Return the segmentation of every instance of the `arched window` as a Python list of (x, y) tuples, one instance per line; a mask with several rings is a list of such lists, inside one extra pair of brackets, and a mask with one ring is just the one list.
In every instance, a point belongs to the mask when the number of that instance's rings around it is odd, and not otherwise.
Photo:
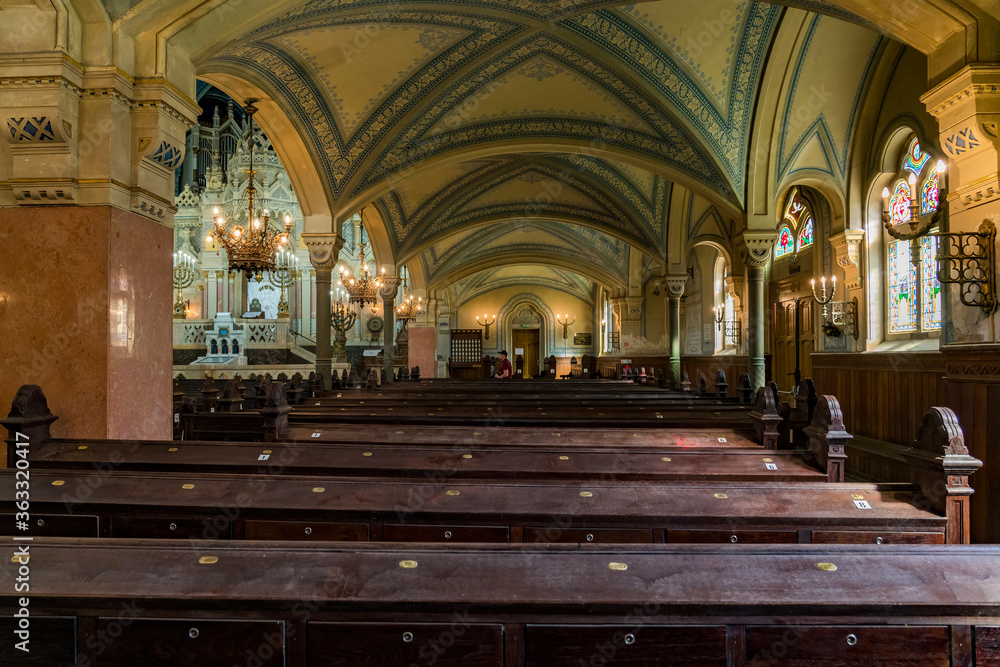
[[(918, 262), (914, 265), (910, 241), (894, 239), (887, 235), (887, 328), (889, 334), (904, 334), (937, 331), (941, 329), (941, 307), (940, 284), (936, 276), (938, 241), (935, 237), (922, 237), (919, 242)], [(890, 187), (889, 212), (892, 225), (910, 222), (914, 203), (923, 216), (936, 210), (940, 202), (939, 180), (935, 161), (920, 146), (918, 139), (914, 137), (909, 142), (894, 182)], [(911, 190), (911, 177), (918, 186)]]
[(775, 255), (776, 259), (792, 254), (794, 247), (794, 243), (791, 230), (788, 226), (783, 226), (779, 232), (777, 243), (776, 242)]
[(782, 225), (779, 229), (778, 238), (775, 247), (775, 259), (794, 254), (814, 244), (814, 222), (812, 213), (808, 204), (802, 197), (799, 188), (794, 188), (791, 192), (786, 206)]

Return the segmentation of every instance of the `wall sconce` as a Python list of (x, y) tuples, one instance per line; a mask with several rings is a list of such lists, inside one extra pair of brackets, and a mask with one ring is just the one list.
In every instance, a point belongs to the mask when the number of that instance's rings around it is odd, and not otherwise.
[(732, 340), (734, 345), (739, 348), (742, 344), (742, 324), (741, 320), (727, 321), (725, 317), (725, 305), (723, 304), (713, 308), (714, 318), (717, 324), (718, 330), (723, 332), (725, 338)]
[(565, 321), (560, 320), (558, 314), (556, 317), (557, 322), (563, 326), (563, 334), (562, 336), (564, 340), (568, 338), (568, 326), (569, 326), (575, 323), (575, 317), (571, 322), (569, 319), (569, 314), (564, 315)]
[(479, 316), (476, 317), (477, 324), (485, 328), (485, 332), (484, 339), (489, 341), (490, 335), (490, 328), (496, 321), (496, 315), (494, 314), (491, 321), (488, 316), (484, 314), (482, 319), (485, 321), (480, 321)]
[[(821, 291), (818, 295), (814, 278), (811, 283), (814, 300), (823, 306), (823, 318), (825, 322), (832, 309), (832, 318), (829, 323), (833, 328), (842, 327), (847, 334), (853, 336), (856, 341), (859, 337), (859, 328), (857, 324), (858, 302), (856, 297), (849, 301), (834, 301), (837, 288), (835, 275), (831, 279), (832, 287), (828, 292), (825, 275), (821, 280)], [(828, 324), (823, 324), (825, 330)], [(836, 332), (833, 336), (840, 336)]]
[(937, 277), (941, 284), (959, 284), (960, 299), (963, 305), (982, 308), (988, 315), (996, 311), (998, 304), (996, 296), (995, 275), (995, 252), (996, 226), (988, 220), (984, 220), (978, 231), (969, 233), (951, 232), (930, 233), (930, 229), (939, 222), (945, 211), (947, 196), (945, 172), (947, 167), (943, 160), (939, 160), (936, 166), (939, 179), (938, 206), (927, 215), (920, 216), (920, 196), (915, 175), (911, 174), (908, 180), (911, 193), (908, 218), (903, 222), (909, 226), (910, 232), (899, 231), (892, 221), (890, 201), (891, 194), (888, 187), (883, 189), (883, 224), (888, 234), (896, 239), (910, 241), (911, 261), (914, 266), (919, 266), (921, 259), (920, 237), (929, 236), (941, 239), (939, 248), (935, 258), (938, 264)]

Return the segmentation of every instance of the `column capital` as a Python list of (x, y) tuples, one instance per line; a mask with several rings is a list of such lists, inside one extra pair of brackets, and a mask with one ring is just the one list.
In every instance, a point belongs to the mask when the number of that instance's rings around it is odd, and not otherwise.
[(689, 274), (685, 273), (680, 275), (668, 275), (663, 277), (662, 281), (666, 288), (668, 298), (674, 299), (678, 299), (683, 295), (687, 282), (690, 278)]
[(771, 250), (777, 235), (777, 230), (745, 230), (738, 241), (738, 251), (745, 266), (753, 268), (762, 268), (766, 267), (771, 257)]
[(401, 281), (400, 276), (382, 276), (382, 286), (379, 290), (380, 295), (384, 301), (394, 301)]
[(302, 233), (301, 237), (309, 252), (309, 259), (312, 266), (317, 270), (333, 270), (338, 260), (340, 251), (344, 244), (344, 238), (337, 234)]

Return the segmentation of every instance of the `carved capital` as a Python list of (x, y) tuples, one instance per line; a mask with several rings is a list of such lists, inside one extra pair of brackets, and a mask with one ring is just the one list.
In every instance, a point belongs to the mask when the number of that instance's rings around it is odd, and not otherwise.
[(738, 242), (738, 251), (745, 266), (753, 268), (762, 268), (766, 267), (771, 258), (771, 251), (778, 232), (770, 230), (745, 230)]
[(687, 281), (691, 278), (687, 273), (680, 275), (670, 275), (664, 276), (662, 280), (667, 292), (668, 298), (674, 299), (678, 299), (683, 295)]
[(316, 270), (328, 270), (332, 271), (335, 267), (339, 257), (339, 253), (344, 244), (344, 238), (336, 234), (314, 234), (302, 233), (301, 237), (308, 250), (310, 263)]
[(862, 245), (865, 234), (864, 230), (849, 229), (830, 238), (830, 242), (834, 250), (836, 263), (845, 272), (845, 281), (844, 286), (846, 290), (859, 289), (863, 284), (863, 273), (861, 269)]
[(400, 277), (396, 276), (383, 276), (382, 281), (382, 286), (379, 290), (379, 293), (384, 302), (387, 301), (394, 301), (401, 281)]

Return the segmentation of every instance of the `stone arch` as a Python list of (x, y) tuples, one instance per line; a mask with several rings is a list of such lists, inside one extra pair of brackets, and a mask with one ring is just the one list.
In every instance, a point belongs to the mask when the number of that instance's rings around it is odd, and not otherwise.
[(244, 77), (244, 73), (236, 74), (220, 70), (198, 72), (198, 78), (215, 86), (237, 101), (252, 97), (260, 99), (255, 120), (269, 138), (284, 167), (293, 186), (303, 215), (303, 231), (307, 233), (340, 233), (341, 223), (335, 220), (326, 192), (312, 156), (294, 121), (266, 91)]
[(521, 311), (526, 308), (535, 312), (539, 317), (539, 338), (540, 348), (539, 352), (540, 360), (548, 357), (556, 347), (555, 336), (555, 315), (543, 300), (534, 294), (526, 293), (520, 293), (510, 298), (499, 310), (497, 316), (498, 327), (496, 335), (502, 346), (512, 343), (513, 321)]

